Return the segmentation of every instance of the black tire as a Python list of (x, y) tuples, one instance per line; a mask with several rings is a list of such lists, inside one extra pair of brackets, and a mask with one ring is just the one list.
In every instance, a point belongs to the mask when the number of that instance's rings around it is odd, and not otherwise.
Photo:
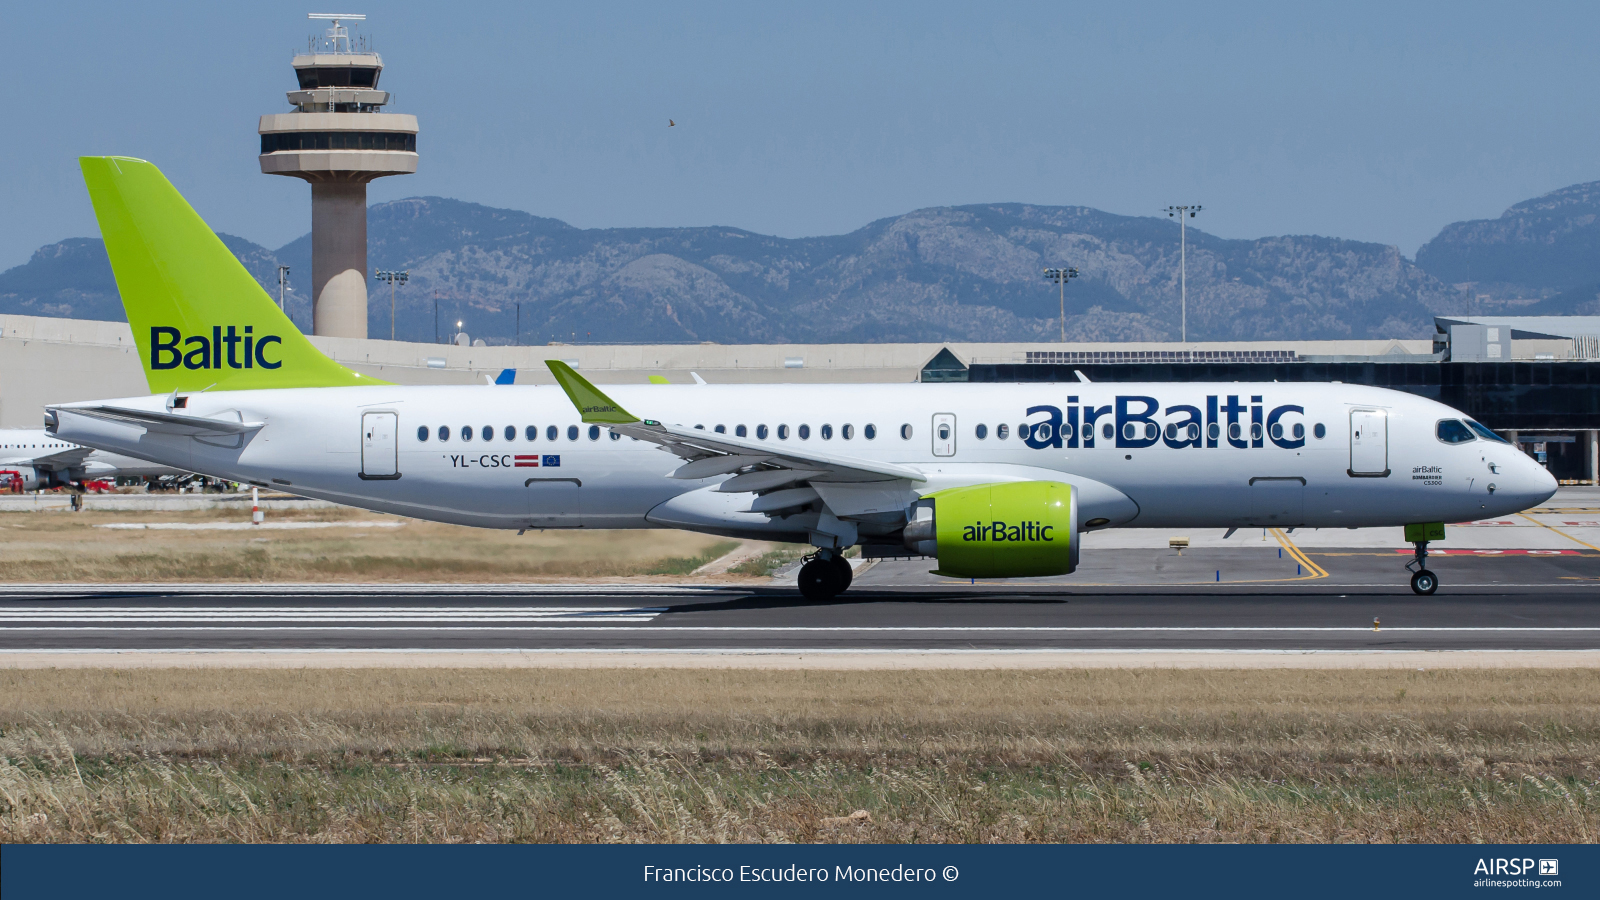
[(832, 559), (838, 584), (836, 593), (842, 593), (849, 588), (853, 580), (853, 571), (848, 561), (842, 555), (835, 555)]
[(798, 575), (798, 585), (801, 593), (807, 600), (818, 601), (830, 599), (839, 592), (837, 573), (833, 565), (818, 557), (806, 563), (802, 566)]
[(1411, 579), (1411, 588), (1416, 594), (1426, 596), (1434, 594), (1438, 587), (1438, 577), (1429, 570), (1423, 569), (1414, 573)]

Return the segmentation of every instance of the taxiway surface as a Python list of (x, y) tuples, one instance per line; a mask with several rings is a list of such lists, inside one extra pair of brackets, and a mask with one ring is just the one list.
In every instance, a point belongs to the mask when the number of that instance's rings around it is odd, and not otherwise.
[(1257, 541), (1252, 546), (1187, 551), (1108, 549), (1085, 555), (1085, 566), (1074, 576), (990, 584), (952, 581), (927, 574), (927, 560), (884, 560), (862, 569), (849, 593), (827, 603), (805, 602), (791, 586), (622, 584), (469, 586), (406, 585), (10, 586), (0, 589), (0, 651), (167, 650), (1020, 650), (1592, 650), (1600, 647), (1600, 552), (1490, 552), (1435, 556), (1432, 566), (1444, 582), (1437, 595), (1419, 598), (1406, 587), (1405, 556), (1390, 548), (1302, 549)]

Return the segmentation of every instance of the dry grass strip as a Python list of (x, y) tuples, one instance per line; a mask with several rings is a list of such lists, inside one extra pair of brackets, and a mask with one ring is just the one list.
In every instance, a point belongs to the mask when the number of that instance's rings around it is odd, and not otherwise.
[(151, 531), (96, 528), (103, 524), (144, 522), (191, 523), (248, 521), (249, 510), (59, 512), (0, 514), (0, 582), (74, 582), (414, 582), (487, 583), (643, 576), (683, 576), (733, 550), (739, 542), (663, 528), (623, 532), (595, 530), (514, 531), (470, 528), (340, 508), (273, 511), (271, 521), (301, 522), (382, 521), (399, 523), (397, 527), (253, 531)]
[(491, 670), (144, 670), (0, 670), (0, 841), (1249, 841), (1591, 842), (1600, 834), (1600, 670), (1287, 671), (1083, 670), (1023, 671)]

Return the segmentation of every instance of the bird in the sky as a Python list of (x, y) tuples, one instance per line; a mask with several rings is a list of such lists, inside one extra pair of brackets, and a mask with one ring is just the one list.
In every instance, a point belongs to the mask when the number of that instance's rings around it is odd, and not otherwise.
[(674, 121), (669, 118), (669, 127), (674, 127), (675, 125), (675, 121)]

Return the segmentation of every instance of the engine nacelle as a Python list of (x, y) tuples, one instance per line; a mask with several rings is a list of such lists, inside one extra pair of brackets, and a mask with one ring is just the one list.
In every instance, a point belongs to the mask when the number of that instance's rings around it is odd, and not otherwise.
[(905, 545), (914, 552), (939, 559), (937, 574), (959, 577), (1024, 577), (1069, 574), (1077, 568), (1080, 552), (1079, 502), (1074, 487), (1066, 483), (1033, 481), (998, 483), (942, 490), (924, 496), (911, 507), (904, 535)]

